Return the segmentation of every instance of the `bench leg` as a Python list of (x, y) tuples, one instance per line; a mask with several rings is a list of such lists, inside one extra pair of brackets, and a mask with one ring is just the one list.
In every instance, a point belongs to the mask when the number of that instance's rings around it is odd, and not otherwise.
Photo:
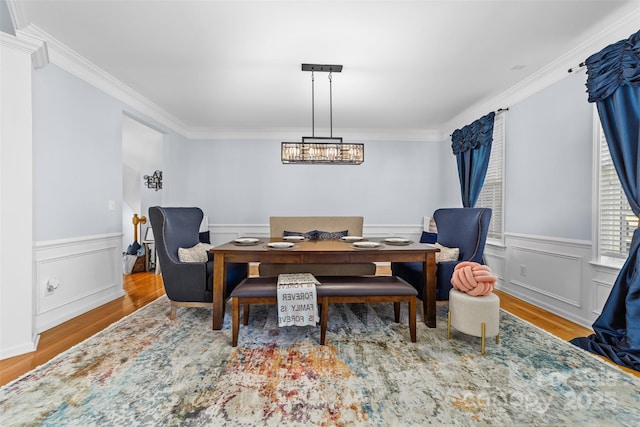
[(326, 332), (327, 328), (328, 319), (329, 297), (322, 297), (322, 303), (321, 326), (321, 331), (320, 344), (325, 345)]
[(238, 337), (239, 329), (239, 298), (233, 298), (232, 305), (232, 346), (235, 347), (237, 346)]
[(409, 302), (409, 322), (411, 342), (415, 343), (417, 341), (416, 330), (416, 298), (412, 296)]
[(400, 302), (394, 302), (394, 319), (396, 323), (399, 323), (400, 321)]

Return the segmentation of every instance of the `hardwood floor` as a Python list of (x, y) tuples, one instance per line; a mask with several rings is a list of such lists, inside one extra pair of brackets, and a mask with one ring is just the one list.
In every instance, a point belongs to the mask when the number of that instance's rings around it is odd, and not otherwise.
[[(161, 276), (151, 273), (138, 273), (123, 276), (124, 296), (42, 333), (37, 351), (0, 361), (0, 386), (6, 384), (86, 339), (115, 322), (156, 299), (164, 294)], [(500, 291), (496, 291), (501, 300), (501, 308), (565, 340), (580, 336), (589, 335), (592, 331)], [(622, 368), (626, 371), (640, 377), (640, 372)], [(383, 266), (378, 274), (389, 274)], [(252, 266), (251, 275), (256, 273), (255, 266)]]
[(46, 331), (41, 334), (37, 350), (27, 354), (0, 360), (0, 386), (7, 383), (27, 372), (43, 364), (58, 354), (63, 352), (93, 335), (115, 322), (165, 294), (161, 276), (150, 273), (137, 273), (123, 276), (123, 287), (126, 295)]

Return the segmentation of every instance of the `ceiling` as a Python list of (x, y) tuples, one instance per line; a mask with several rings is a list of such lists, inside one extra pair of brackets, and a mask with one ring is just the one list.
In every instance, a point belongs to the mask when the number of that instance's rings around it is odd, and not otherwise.
[[(64, 45), (136, 93), (187, 135), (297, 138), (311, 134), (311, 74), (301, 71), (301, 63), (343, 64), (343, 72), (333, 74), (333, 136), (351, 135), (370, 138), (423, 139), (432, 134), (443, 135), (462, 120), (463, 112), (478, 109), (480, 115), (507, 105), (491, 103), (511, 101), (507, 94), (515, 87), (549, 72), (567, 74), (566, 64), (576, 65), (586, 57), (579, 47), (621, 21), (638, 14), (639, 0), (524, 0), (372, 1), (286, 1), (144, 0), (114, 1), (8, 0), (18, 29), (45, 38), (49, 47)], [(324, 137), (329, 125), (328, 73), (315, 73), (315, 135)]]

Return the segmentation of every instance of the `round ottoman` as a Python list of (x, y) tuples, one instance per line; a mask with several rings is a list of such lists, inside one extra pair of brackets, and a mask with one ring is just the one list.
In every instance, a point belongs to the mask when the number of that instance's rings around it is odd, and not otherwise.
[(451, 327), (459, 331), (472, 336), (481, 337), (481, 354), (485, 354), (485, 337), (496, 336), (496, 344), (499, 343), (499, 333), (500, 301), (498, 296), (493, 293), (483, 296), (471, 296), (455, 289), (451, 289), (449, 296), (448, 329), (447, 327), (448, 340), (451, 336)]

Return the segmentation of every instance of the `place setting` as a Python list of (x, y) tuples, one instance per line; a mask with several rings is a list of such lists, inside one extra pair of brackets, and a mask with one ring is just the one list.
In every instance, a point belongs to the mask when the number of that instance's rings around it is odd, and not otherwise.
[(307, 238), (301, 235), (286, 235), (288, 236), (283, 236), (282, 239), (286, 242), (301, 242), (307, 240)]
[(375, 249), (380, 249), (384, 247), (383, 243), (371, 241), (356, 241), (352, 243), (352, 247), (356, 249), (364, 250)]
[(409, 245), (413, 243), (414, 242), (410, 240), (405, 238), (399, 237), (390, 237), (388, 238), (384, 238), (382, 241), (387, 244), (391, 245), (400, 246), (404, 246)]
[(343, 236), (339, 239), (342, 241), (351, 243), (366, 240), (364, 237), (360, 236), (352, 236), (346, 235), (348, 236)]
[(261, 243), (261, 240), (257, 238), (249, 237), (243, 237), (241, 238), (233, 239), (232, 244), (239, 246), (255, 246)]
[(296, 245), (292, 242), (278, 241), (280, 242), (271, 242), (266, 244), (265, 247), (269, 249), (278, 250), (283, 250), (292, 249)]

